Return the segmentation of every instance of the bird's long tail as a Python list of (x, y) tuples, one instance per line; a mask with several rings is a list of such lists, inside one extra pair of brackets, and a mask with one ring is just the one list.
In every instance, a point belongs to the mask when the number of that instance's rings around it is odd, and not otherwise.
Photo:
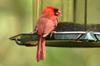
[(45, 38), (41, 37), (40, 36), (38, 41), (37, 48), (37, 55), (36, 58), (38, 63), (40, 60), (44, 60), (46, 57), (45, 58), (46, 51), (45, 42)]

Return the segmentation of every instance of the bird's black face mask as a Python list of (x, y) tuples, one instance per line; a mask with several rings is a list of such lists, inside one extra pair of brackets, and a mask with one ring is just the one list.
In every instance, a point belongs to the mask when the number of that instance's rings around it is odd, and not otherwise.
[(54, 14), (55, 16), (59, 16), (59, 12), (58, 11), (60, 10), (55, 8), (54, 10)]

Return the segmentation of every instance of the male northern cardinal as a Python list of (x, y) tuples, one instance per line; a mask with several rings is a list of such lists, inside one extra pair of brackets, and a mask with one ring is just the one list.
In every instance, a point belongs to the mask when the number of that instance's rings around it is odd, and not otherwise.
[(46, 58), (46, 54), (45, 56), (46, 53), (46, 49), (45, 44), (46, 43), (45, 38), (47, 35), (54, 31), (54, 30), (57, 26), (58, 22), (58, 18), (61, 14), (61, 11), (58, 9), (52, 6), (47, 6), (42, 12), (42, 13), (38, 20), (35, 30), (38, 34), (38, 38), (37, 47), (37, 55), (36, 58), (38, 63), (41, 59), (42, 60)]

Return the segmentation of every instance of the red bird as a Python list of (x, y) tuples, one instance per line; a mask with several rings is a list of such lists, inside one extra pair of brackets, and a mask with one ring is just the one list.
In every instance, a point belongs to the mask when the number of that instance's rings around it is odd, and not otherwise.
[(54, 30), (57, 26), (58, 22), (58, 18), (61, 14), (61, 11), (58, 9), (52, 6), (48, 6), (42, 11), (42, 15), (39, 17), (35, 30), (38, 34), (38, 38), (37, 47), (37, 55), (36, 58), (38, 63), (41, 59), (42, 60), (46, 58), (46, 54), (45, 56), (46, 53), (46, 49), (45, 44), (46, 44), (45, 37), (49, 34), (54, 31)]

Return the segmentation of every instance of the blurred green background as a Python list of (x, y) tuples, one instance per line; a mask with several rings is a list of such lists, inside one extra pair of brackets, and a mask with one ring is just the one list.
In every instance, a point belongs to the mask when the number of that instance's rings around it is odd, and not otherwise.
[[(9, 40), (8, 38), (17, 34), (27, 32), (32, 32), (38, 18), (41, 12), (42, 8), (43, 8), (48, 5), (52, 5), (57, 7), (60, 8), (61, 8), (62, 12), (62, 17), (61, 15), (60, 21), (65, 22), (74, 22), (82, 24), (84, 23), (84, 6), (85, 0), (44, 0), (39, 0), (39, 3), (38, 0), (0, 0), (0, 66), (100, 66), (100, 48), (61, 48), (47, 47), (47, 58), (45, 61), (41, 61), (38, 63), (37, 63), (35, 58), (36, 54), (36, 47), (29, 47), (19, 46), (14, 42)], [(87, 19), (88, 24), (100, 24), (100, 0), (88, 0), (88, 4)], [(76, 9), (74, 12), (74, 4), (73, 6), (74, 1), (76, 2)], [(39, 4), (39, 5), (37, 4), (38, 2)]]

